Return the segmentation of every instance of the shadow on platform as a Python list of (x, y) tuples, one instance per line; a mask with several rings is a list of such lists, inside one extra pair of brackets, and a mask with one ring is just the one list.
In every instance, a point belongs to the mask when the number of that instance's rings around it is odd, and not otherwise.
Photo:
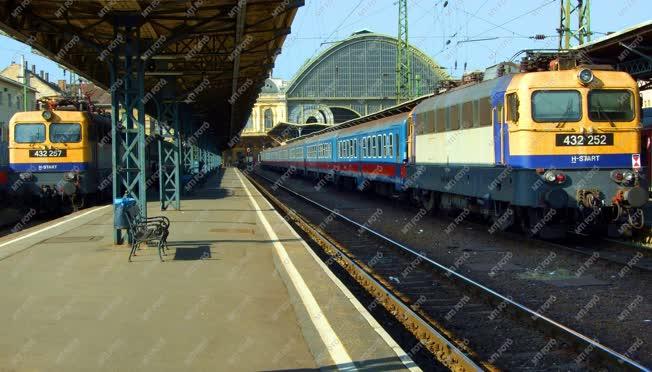
[(212, 259), (212, 253), (209, 245), (201, 245), (194, 247), (176, 247), (173, 259), (178, 261), (201, 260)]

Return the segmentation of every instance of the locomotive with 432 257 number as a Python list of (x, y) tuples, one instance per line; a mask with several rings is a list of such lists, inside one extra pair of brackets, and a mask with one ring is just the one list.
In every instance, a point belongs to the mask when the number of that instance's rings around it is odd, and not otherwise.
[[(8, 150), (9, 154), (8, 175), (9, 181), (7, 191), (11, 198), (24, 206), (44, 213), (75, 210), (95, 203), (110, 202), (112, 193), (112, 155), (111, 120), (109, 115), (82, 110), (78, 102), (60, 102), (55, 105), (50, 103), (47, 109), (36, 111), (18, 112), (12, 118), (9, 124), (9, 135)], [(154, 147), (147, 141), (146, 151), (150, 153), (149, 159), (158, 159)], [(148, 179), (151, 179), (151, 171), (148, 167)]]

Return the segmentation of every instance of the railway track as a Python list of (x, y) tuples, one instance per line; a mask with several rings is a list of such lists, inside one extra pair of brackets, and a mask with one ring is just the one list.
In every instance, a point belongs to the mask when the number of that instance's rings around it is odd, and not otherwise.
[[(627, 242), (612, 238), (606, 238), (590, 236), (585, 234), (578, 234), (569, 229), (569, 236), (563, 241), (553, 241), (536, 238), (539, 241), (551, 247), (582, 256), (588, 257), (594, 257), (596, 261), (602, 262), (607, 265), (616, 265), (620, 267), (627, 266), (630, 268), (652, 273), (652, 258), (649, 253), (640, 247), (629, 244)], [(521, 233), (509, 231), (505, 231), (500, 233), (513, 239), (522, 239), (523, 235)], [(486, 229), (486, 226), (477, 222), (465, 221), (465, 223), (481, 229)]]
[[(461, 369), (558, 370), (580, 370), (605, 367), (613, 369), (649, 370), (641, 364), (592, 339), (453, 270), (427, 256), (331, 209), (260, 174), (247, 176), (274, 205), (288, 215), (301, 229), (327, 243), (321, 245), (337, 261), (385, 307), (393, 313), (420, 339), (433, 340), (439, 338), (438, 342), (426, 342), (427, 347), (438, 360), (448, 367), (460, 369), (459, 360), (474, 362)], [(263, 184), (264, 183), (284, 192), (271, 194)], [(451, 354), (446, 351), (452, 344), (456, 352)]]

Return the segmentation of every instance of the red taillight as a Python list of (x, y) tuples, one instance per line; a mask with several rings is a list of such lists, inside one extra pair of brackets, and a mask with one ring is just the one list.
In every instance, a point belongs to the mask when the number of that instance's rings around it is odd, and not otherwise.
[(566, 180), (566, 176), (562, 173), (557, 173), (555, 177), (556, 182), (560, 184), (565, 182)]
[(623, 180), (624, 178), (624, 176), (622, 172), (617, 172), (615, 173), (614, 174), (614, 180), (618, 181), (619, 182)]

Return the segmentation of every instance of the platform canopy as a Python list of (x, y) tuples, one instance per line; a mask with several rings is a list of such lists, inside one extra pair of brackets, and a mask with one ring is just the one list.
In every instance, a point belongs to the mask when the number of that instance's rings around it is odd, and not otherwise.
[(644, 81), (648, 81), (652, 80), (652, 21), (647, 21), (630, 27), (576, 47), (575, 49), (579, 51), (594, 64), (609, 64), (615, 66), (616, 69), (630, 73), (634, 78)]
[[(0, 0), (0, 29), (9, 35), (30, 45), (39, 52), (104, 89), (111, 89), (110, 67), (114, 49), (124, 45), (126, 36), (116, 30), (116, 24), (137, 29), (140, 42), (139, 50), (130, 50), (131, 54), (145, 60), (144, 95), (162, 90), (170, 91), (169, 97), (185, 104), (187, 110), (199, 120), (210, 123), (209, 133), (222, 148), (243, 126), (261, 87), (271, 71), (298, 8), (303, 5), (304, 0), (204, 0), (188, 1), (152, 0), (87, 0), (81, 1), (59, 0)], [(156, 115), (154, 102), (147, 102), (146, 112)]]

